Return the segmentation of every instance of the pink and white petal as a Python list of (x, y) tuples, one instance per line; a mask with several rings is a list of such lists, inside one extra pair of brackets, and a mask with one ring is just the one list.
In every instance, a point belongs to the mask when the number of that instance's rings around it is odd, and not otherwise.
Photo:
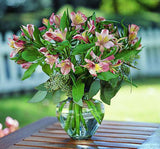
[(61, 68), (61, 72), (63, 75), (67, 75), (70, 71), (70, 67), (64, 67), (66, 66), (62, 67)]
[(10, 58), (13, 58), (17, 53), (14, 49), (10, 54)]
[(112, 55), (102, 60), (103, 61), (110, 61), (114, 59), (115, 58), (114, 55)]
[(54, 13), (52, 13), (49, 19), (50, 24), (52, 25), (54, 22)]
[(3, 132), (4, 136), (8, 135), (10, 132), (9, 128), (5, 128), (4, 130), (3, 128)]
[(100, 62), (99, 65), (102, 69), (101, 72), (105, 72), (109, 71), (109, 64), (105, 62)]
[(108, 41), (108, 42), (104, 44), (104, 47), (108, 49), (114, 46), (114, 43), (112, 41)]
[(101, 32), (102, 37), (105, 38), (109, 33), (110, 32), (106, 29), (103, 29)]
[(2, 126), (3, 127), (1, 123), (0, 124), (0, 130), (2, 130)]
[(96, 77), (97, 75), (96, 70), (94, 69), (89, 69), (89, 71), (91, 75)]

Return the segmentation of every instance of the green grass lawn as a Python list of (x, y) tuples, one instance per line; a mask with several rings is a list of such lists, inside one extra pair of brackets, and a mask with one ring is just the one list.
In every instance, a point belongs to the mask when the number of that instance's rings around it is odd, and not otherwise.
[[(110, 106), (106, 105), (105, 108), (105, 115), (104, 119), (109, 120), (114, 120), (133, 121), (154, 122), (159, 122), (160, 124), (160, 79), (149, 79), (145, 80), (141, 79), (141, 81), (137, 81), (138, 87), (139, 88), (132, 87), (131, 89), (130, 85), (123, 85), (122, 87), (116, 96), (112, 99), (112, 103)], [(10, 116), (18, 120), (20, 124), (20, 128), (35, 121), (47, 116), (55, 116), (55, 110), (56, 106), (51, 102), (45, 102), (37, 104), (27, 103), (27, 100), (31, 98), (31, 95), (24, 95), (26, 96), (15, 97), (5, 98), (0, 100), (0, 122), (3, 123), (5, 119), (6, 116)], [(97, 94), (96, 98), (99, 98)]]

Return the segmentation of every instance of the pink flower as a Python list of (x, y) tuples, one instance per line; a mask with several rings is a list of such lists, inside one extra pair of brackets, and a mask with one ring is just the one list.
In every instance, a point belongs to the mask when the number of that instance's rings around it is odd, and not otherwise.
[(84, 14), (79, 11), (77, 13), (73, 12), (71, 12), (71, 19), (72, 23), (71, 24), (72, 26), (76, 26), (76, 29), (81, 29), (81, 25), (84, 25), (85, 21), (86, 23), (87, 18)]
[(44, 26), (37, 28), (41, 31), (45, 30), (47, 28)]
[(11, 53), (10, 56), (10, 57), (14, 57), (18, 52), (24, 48), (24, 46), (25, 42), (21, 40), (19, 40), (19, 37), (15, 35), (13, 35), (13, 39), (10, 38), (8, 39), (10, 43), (9, 44), (10, 47), (14, 49)]
[(133, 24), (132, 24), (130, 25), (129, 26), (129, 41), (130, 41), (134, 40), (137, 36), (138, 30), (139, 32), (139, 27), (137, 25)]
[[(130, 40), (130, 44), (135, 45), (138, 41), (138, 37), (137, 37), (131, 41)], [(142, 47), (142, 45), (140, 43), (138, 47), (136, 50), (140, 50)]]
[(90, 53), (90, 54), (95, 61), (96, 63), (93, 62), (93, 61), (86, 59), (84, 60), (88, 63), (82, 67), (84, 67), (87, 68), (92, 76), (97, 76), (97, 73), (106, 72), (110, 70), (110, 65), (113, 63), (109, 62), (115, 58), (114, 55), (112, 55), (102, 60), (101, 61), (100, 57), (96, 56), (92, 50)]
[(96, 19), (96, 23), (98, 23), (102, 21), (103, 21), (107, 20), (103, 17), (97, 17)]
[(10, 129), (8, 128), (4, 128), (3, 131), (4, 136), (8, 135), (10, 133)]
[(3, 137), (4, 137), (4, 135), (3, 130), (0, 130), (0, 138)]
[(77, 39), (81, 41), (82, 40), (86, 42), (87, 44), (89, 41), (86, 31), (85, 30), (82, 34), (78, 34), (73, 37), (73, 39)]
[(63, 30), (65, 31), (63, 32), (58, 29), (54, 31), (50, 28), (49, 31), (48, 31), (44, 34), (44, 38), (47, 40), (49, 40), (49, 41), (53, 39), (54, 40), (58, 42), (61, 42), (67, 39), (66, 38), (67, 29)]
[(32, 63), (28, 62), (26, 63), (22, 63), (21, 66), (23, 69), (28, 69), (30, 67)]
[(53, 66), (53, 65), (57, 63), (58, 55), (55, 55), (45, 54), (46, 58), (45, 60), (48, 65), (49, 63), (51, 70)]
[(100, 50), (102, 54), (104, 50), (104, 48), (108, 49), (114, 46), (114, 43), (111, 41), (110, 40), (114, 38), (113, 35), (109, 34), (109, 31), (106, 29), (104, 29), (100, 32), (102, 33), (95, 32), (97, 33), (95, 33), (98, 40), (97, 41), (95, 44), (97, 44), (95, 45), (100, 47)]
[(95, 33), (95, 30), (96, 28), (94, 24), (94, 20), (90, 20), (89, 22), (88, 20), (88, 25), (89, 31), (87, 31), (93, 34)]
[(42, 47), (39, 49), (37, 50), (43, 54), (47, 53), (48, 52), (47, 48), (43, 47)]
[(27, 24), (27, 27), (23, 26), (22, 26), (28, 33), (33, 40), (34, 25), (30, 24)]
[(49, 19), (50, 24), (52, 25), (54, 23), (58, 28), (60, 26), (61, 16), (59, 15), (55, 15), (53, 12)]
[(74, 66), (69, 59), (65, 59), (67, 60), (62, 60), (60, 64), (59, 64), (56, 66), (61, 68), (61, 72), (63, 75), (67, 75), (70, 71), (72, 69), (74, 73), (75, 71)]
[(45, 18), (43, 18), (42, 21), (43, 24), (47, 26), (48, 26), (49, 20)]
[(19, 124), (17, 120), (13, 119), (12, 118), (8, 116), (9, 117), (6, 117), (5, 125), (9, 128), (12, 127), (18, 128), (19, 126)]
[(90, 60), (86, 59), (84, 60), (88, 63), (82, 67), (84, 67), (88, 69), (91, 75), (96, 77), (97, 75), (97, 73), (104, 72), (108, 71), (109, 69), (109, 64), (104, 62), (101, 62), (97, 64)]

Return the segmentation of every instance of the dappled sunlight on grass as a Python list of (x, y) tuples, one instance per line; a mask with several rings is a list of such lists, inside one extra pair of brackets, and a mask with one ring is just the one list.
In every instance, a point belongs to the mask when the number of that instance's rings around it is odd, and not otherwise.
[(110, 106), (105, 105), (106, 110), (105, 117), (105, 119), (110, 120), (116, 120), (131, 121), (135, 121), (154, 122), (160, 122), (160, 80), (157, 79), (156, 83), (151, 84), (147, 83), (143, 84), (142, 81), (140, 84), (142, 85), (138, 85), (138, 88), (132, 87), (132, 89), (131, 91), (131, 87), (127, 85), (123, 86), (118, 93), (112, 100), (112, 102)]
[[(113, 98), (110, 106), (106, 105), (105, 108), (105, 115), (104, 119), (109, 120), (135, 121), (152, 122), (156, 122), (160, 123), (160, 79), (154, 79), (152, 80), (142, 80), (137, 82), (138, 88), (132, 87), (128, 85), (123, 85), (122, 87), (115, 97)], [(27, 103), (27, 101), (32, 97), (29, 95), (25, 95), (27, 96), (13, 97), (0, 100), (0, 122), (4, 122), (6, 117), (9, 116), (13, 117), (13, 118), (18, 120), (20, 124), (20, 127), (22, 127), (40, 119), (47, 116), (55, 116), (55, 108), (56, 106), (50, 101), (46, 101), (42, 103)], [(99, 98), (97, 94), (94, 98)]]
[(44, 117), (49, 116), (55, 116), (55, 106), (51, 103), (33, 103), (29, 103), (26, 101), (32, 97), (30, 96), (21, 96), (16, 98), (16, 97), (8, 99), (9, 98), (1, 100), (0, 101), (0, 122), (2, 123), (4, 122), (6, 117), (9, 116), (13, 117), (13, 118), (18, 120), (20, 124), (20, 127), (22, 127), (33, 122), (38, 120)]

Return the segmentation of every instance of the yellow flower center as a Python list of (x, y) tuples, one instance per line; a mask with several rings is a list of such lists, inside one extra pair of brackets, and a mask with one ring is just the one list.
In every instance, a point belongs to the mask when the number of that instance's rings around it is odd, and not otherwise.
[(95, 69), (98, 73), (102, 68), (98, 65), (100, 64), (95, 64)]
[(80, 14), (76, 14), (75, 16), (75, 20), (77, 24), (83, 23), (83, 20), (81, 15)]

